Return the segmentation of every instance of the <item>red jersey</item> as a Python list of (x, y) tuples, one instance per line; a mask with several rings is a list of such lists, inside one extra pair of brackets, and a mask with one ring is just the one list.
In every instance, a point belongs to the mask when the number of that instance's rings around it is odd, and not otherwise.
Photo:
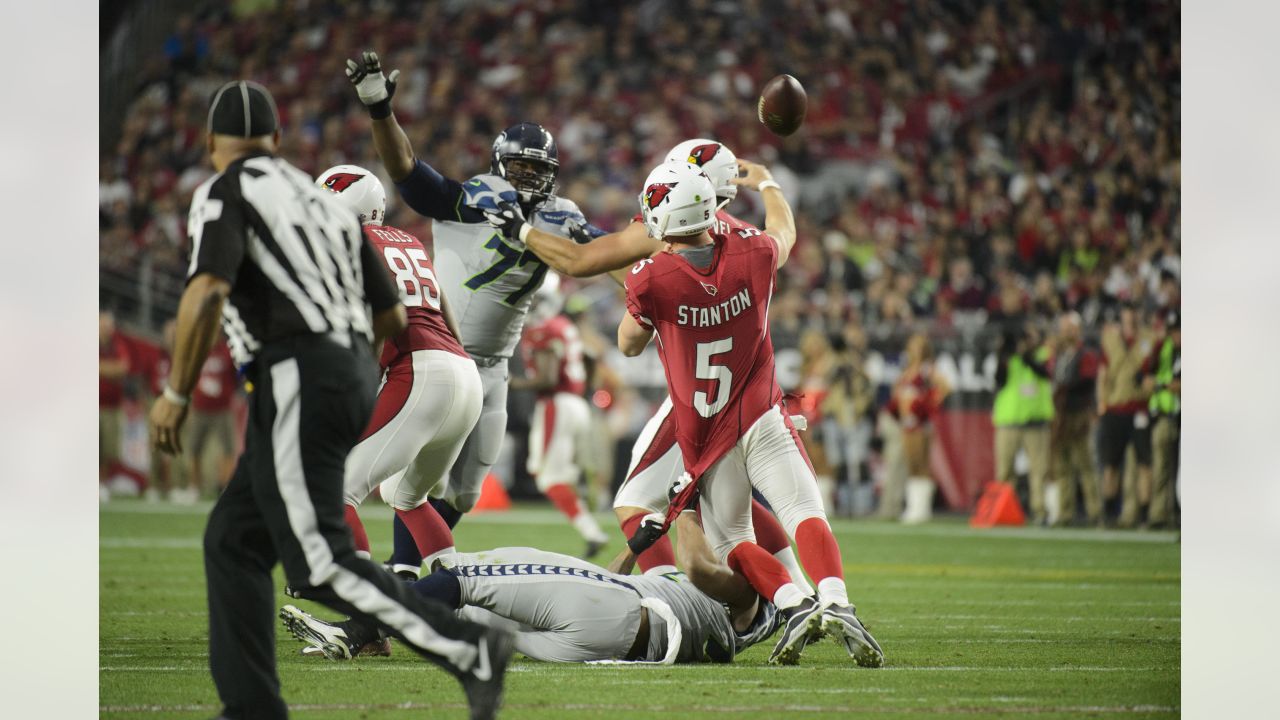
[(557, 384), (551, 391), (538, 394), (544, 396), (562, 392), (582, 396), (585, 391), (586, 372), (583, 357), (583, 346), (578, 329), (566, 316), (558, 315), (536, 326), (526, 329), (522, 346), (526, 366), (532, 373), (535, 367), (534, 353), (538, 351), (549, 351), (558, 359)]
[[(202, 367), (191, 397), (192, 408), (201, 412), (210, 413), (227, 411), (230, 407), (238, 381), (235, 366), (225, 340), (219, 340), (215, 344)], [(171, 356), (162, 349), (154, 364), (151, 381), (151, 390), (153, 395), (160, 395), (169, 378), (171, 367)]]
[[(99, 385), (99, 407), (114, 409), (121, 407), (124, 397), (124, 384), (122, 380), (113, 380), (104, 378), (100, 374)], [(114, 333), (106, 346), (100, 344), (99, 351), (100, 362), (104, 360), (124, 360), (131, 371), (133, 363), (132, 356), (128, 343), (120, 333)]]
[(381, 359), (382, 366), (387, 367), (397, 360), (419, 350), (442, 350), (465, 357), (469, 357), (448, 327), (442, 311), (441, 293), (432, 262), (418, 238), (394, 227), (365, 225), (364, 234), (378, 254), (383, 257), (407, 309), (408, 325), (406, 329), (386, 342)]
[(688, 473), (697, 478), (730, 450), (759, 417), (781, 401), (782, 394), (775, 378), (774, 356), (766, 318), (777, 267), (778, 251), (775, 240), (751, 226), (723, 214), (735, 223), (727, 233), (720, 221), (709, 231), (713, 240), (711, 264), (699, 269), (678, 253), (660, 253), (633, 266), (626, 283), (628, 311), (641, 325), (655, 330), (676, 420), (676, 436)]

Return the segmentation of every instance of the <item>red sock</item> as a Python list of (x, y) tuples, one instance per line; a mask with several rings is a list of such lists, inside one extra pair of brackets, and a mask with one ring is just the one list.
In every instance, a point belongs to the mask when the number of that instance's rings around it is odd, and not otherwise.
[(344, 518), (352, 533), (356, 550), (368, 553), (370, 552), (370, 545), (366, 531), (358, 515), (356, 508), (350, 505), (344, 505)]
[(843, 570), (841, 553), (827, 522), (819, 517), (812, 517), (801, 522), (797, 528), (795, 538), (801, 564), (810, 577), (816, 582), (828, 577), (843, 579)]
[(396, 514), (409, 530), (421, 555), (426, 558), (440, 551), (454, 546), (454, 539), (448, 525), (434, 508), (429, 503), (410, 510), (395, 510)]
[(573, 488), (566, 484), (557, 484), (548, 488), (544, 493), (562, 513), (572, 520), (580, 513), (581, 509), (578, 497)]
[(778, 589), (792, 581), (787, 569), (772, 555), (755, 543), (743, 542), (733, 548), (728, 555), (728, 566), (745, 577), (754, 589), (764, 598), (773, 600)]
[[(673, 548), (669, 535), (663, 535), (652, 546), (637, 557), (637, 564), (644, 573), (656, 567), (676, 565)], [(626, 538), (632, 537), (638, 529), (644, 517), (644, 513), (639, 513), (628, 518), (620, 524)]]
[(785, 531), (775, 516), (758, 501), (753, 498), (752, 503), (752, 521), (756, 538), (756, 543), (771, 554), (790, 548), (790, 542)]

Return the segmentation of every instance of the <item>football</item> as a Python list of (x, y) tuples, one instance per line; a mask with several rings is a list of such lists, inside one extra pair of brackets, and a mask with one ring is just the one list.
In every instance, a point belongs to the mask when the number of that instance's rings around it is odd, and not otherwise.
[(802, 125), (807, 109), (807, 98), (804, 88), (794, 76), (783, 74), (775, 77), (764, 86), (758, 102), (758, 118), (773, 133), (780, 136), (790, 136)]

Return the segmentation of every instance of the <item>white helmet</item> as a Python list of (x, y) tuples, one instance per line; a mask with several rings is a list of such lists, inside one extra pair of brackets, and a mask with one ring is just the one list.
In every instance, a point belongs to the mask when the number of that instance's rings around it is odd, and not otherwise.
[(731, 181), (739, 176), (739, 168), (736, 156), (728, 147), (714, 140), (699, 138), (684, 141), (675, 146), (666, 156), (666, 162), (678, 161), (691, 163), (701, 168), (715, 186), (716, 192), (723, 205), (734, 199), (739, 187)]
[(362, 224), (380, 225), (384, 223), (385, 217), (386, 194), (382, 183), (372, 171), (355, 165), (339, 165), (329, 169), (319, 175), (316, 184), (333, 192), (344, 205), (357, 214)]
[(698, 234), (714, 225), (717, 206), (714, 184), (697, 166), (683, 161), (670, 161), (658, 166), (650, 173), (638, 198), (640, 205), (642, 218), (651, 237), (661, 239), (666, 236), (688, 236)]

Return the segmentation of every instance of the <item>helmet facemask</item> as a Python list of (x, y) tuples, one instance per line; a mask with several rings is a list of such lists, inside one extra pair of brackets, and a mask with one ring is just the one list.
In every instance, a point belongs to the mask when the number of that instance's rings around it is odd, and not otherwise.
[(498, 164), (499, 175), (508, 181), (517, 190), (523, 210), (528, 211), (545, 201), (554, 193), (558, 168), (558, 163), (552, 160), (512, 155), (508, 155), (501, 158)]

